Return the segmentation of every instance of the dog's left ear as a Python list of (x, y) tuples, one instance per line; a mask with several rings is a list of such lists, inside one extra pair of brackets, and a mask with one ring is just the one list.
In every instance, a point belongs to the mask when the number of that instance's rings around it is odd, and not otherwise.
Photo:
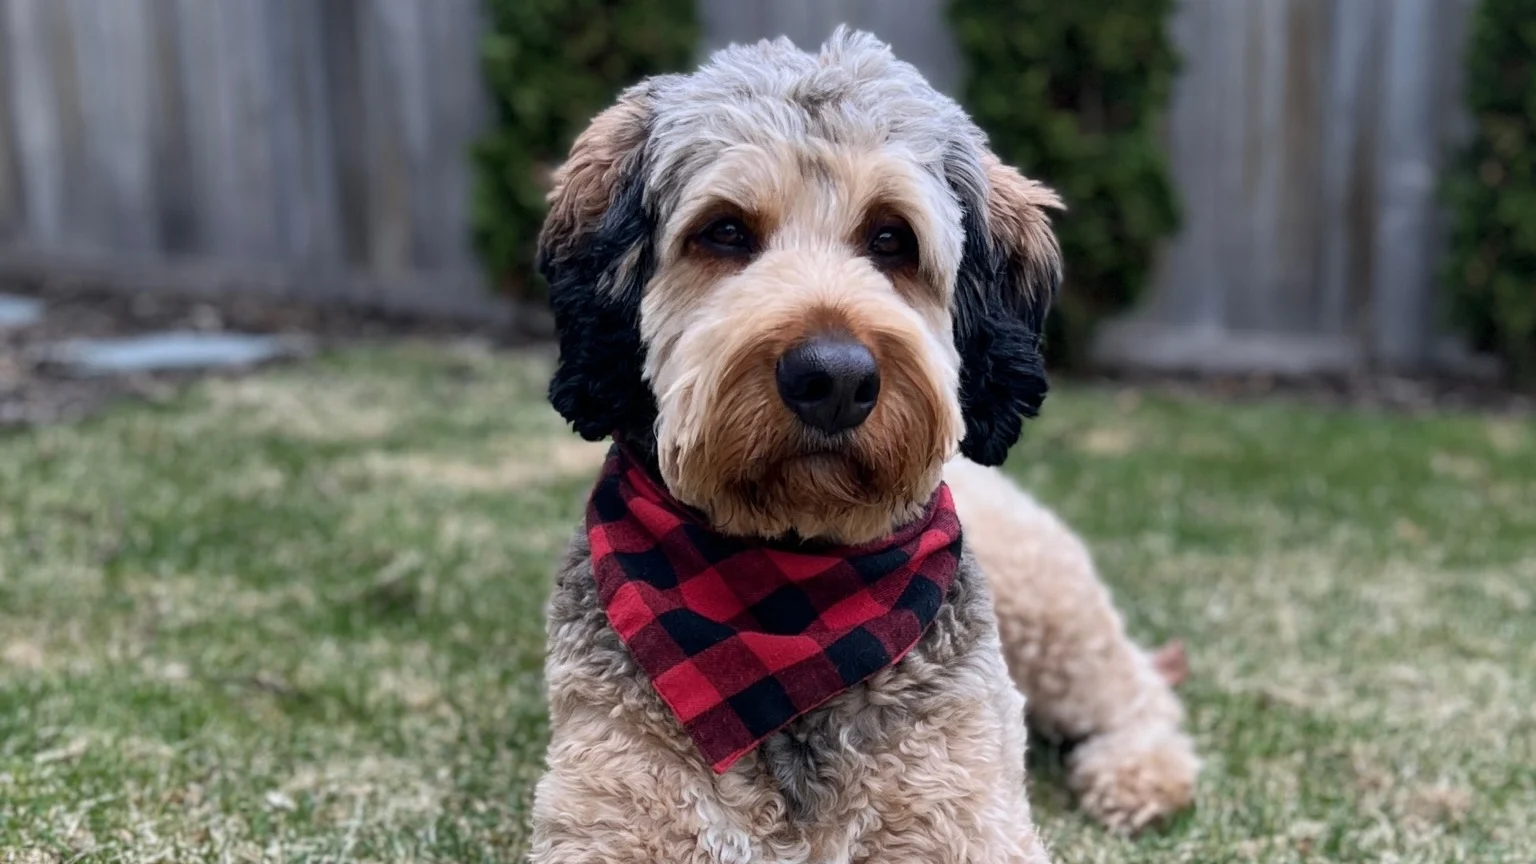
[(654, 220), (643, 201), (645, 148), (652, 111), (643, 84), (624, 92), (617, 104), (598, 115), (575, 142), (566, 162), (555, 173), (549, 199), (550, 210), (539, 237), (538, 268), (548, 283), (561, 353), (548, 391), (551, 404), (586, 440), (600, 440), (620, 431), (646, 433), (656, 413), (654, 398), (642, 378), (644, 354), (638, 324), (640, 294), (652, 271)]
[(1055, 192), (988, 154), (950, 174), (964, 210), (965, 247), (957, 279), (954, 321), (955, 342), (961, 359), (960, 396), (967, 431), (960, 447), (964, 456), (985, 466), (1001, 464), (1020, 435), (1024, 418), (1036, 416), (1048, 388), (1041, 343), (1044, 321), (1063, 277), (1060, 247), (1050, 225), (1047, 210), (1063, 208)]

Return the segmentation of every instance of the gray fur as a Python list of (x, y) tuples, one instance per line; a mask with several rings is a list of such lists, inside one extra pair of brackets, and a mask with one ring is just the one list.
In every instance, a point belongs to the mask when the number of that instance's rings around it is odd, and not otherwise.
[(786, 38), (728, 47), (713, 55), (709, 63), (693, 73), (659, 76), (636, 86), (632, 92), (648, 103), (652, 120), (646, 156), (649, 175), (646, 185), (651, 205), (664, 215), (677, 204), (687, 179), (700, 173), (726, 148), (738, 144), (772, 145), (777, 142), (815, 138), (840, 144), (903, 149), (911, 160), (940, 182), (956, 187), (974, 202), (984, 201), (987, 182), (980, 158), (986, 143), (985, 135), (955, 101), (933, 89), (914, 66), (896, 58), (887, 46), (869, 34), (840, 28), (816, 54), (801, 52)]

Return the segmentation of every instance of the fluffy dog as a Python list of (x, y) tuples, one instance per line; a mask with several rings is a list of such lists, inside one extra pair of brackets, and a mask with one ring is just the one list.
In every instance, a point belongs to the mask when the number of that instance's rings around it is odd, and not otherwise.
[(1129, 641), (1085, 550), (1069, 530), (995, 470), (1045, 396), (1040, 327), (1061, 277), (1061, 256), (1047, 217), (1058, 197), (999, 162), (966, 114), (870, 36), (840, 30), (816, 55), (782, 40), (726, 49), (694, 74), (655, 77), (628, 90), (580, 136), (555, 179), (540, 251), (561, 344), (550, 400), (584, 438), (617, 442), (550, 599), (547, 668), (553, 734), (533, 813), (534, 864), (664, 862), (668, 864), (1046, 862), (1024, 793), (1025, 699), (1037, 730), (1074, 743), (1069, 775), (1084, 808), (1113, 828), (1134, 829), (1189, 802), (1197, 768), (1176, 697), (1152, 658)]

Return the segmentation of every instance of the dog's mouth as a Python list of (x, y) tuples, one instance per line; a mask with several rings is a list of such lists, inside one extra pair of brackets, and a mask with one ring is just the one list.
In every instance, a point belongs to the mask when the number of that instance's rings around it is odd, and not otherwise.
[(792, 451), (765, 472), (763, 481), (785, 483), (803, 482), (809, 477), (819, 478), (822, 482), (815, 484), (825, 490), (830, 486), (851, 497), (867, 501), (882, 497), (878, 473), (851, 442), (824, 441), (807, 444)]
[(847, 433), (829, 435), (809, 430), (800, 430), (783, 449), (765, 473), (773, 474), (789, 469), (839, 471), (865, 466), (856, 441), (852, 435)]
[(868, 467), (847, 450), (828, 448), (794, 454), (783, 461), (778, 467), (778, 471), (769, 473), (781, 473), (788, 470), (798, 470), (824, 472), (843, 472), (868, 473)]
[(792, 449), (782, 461), (786, 462), (809, 461), (831, 465), (858, 460), (853, 446), (850, 442), (827, 439), (819, 439), (805, 442)]
[(882, 535), (912, 516), (930, 495), (925, 478), (916, 478), (911, 468), (886, 457), (859, 436), (797, 436), (756, 454), (737, 458), (725, 476), (716, 475), (719, 484), (706, 502), (699, 505), (726, 532), (770, 538), (789, 536), (836, 542), (860, 542)]
[(782, 456), (760, 470), (731, 484), (736, 498), (754, 508), (777, 510), (788, 508), (799, 510), (815, 509), (824, 505), (841, 506), (868, 504), (885, 497), (877, 473), (849, 448), (825, 448), (799, 451)]

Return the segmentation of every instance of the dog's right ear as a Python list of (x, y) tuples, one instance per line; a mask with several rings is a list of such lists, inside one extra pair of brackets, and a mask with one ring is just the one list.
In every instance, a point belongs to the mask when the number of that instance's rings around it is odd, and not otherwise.
[(1020, 435), (1024, 419), (1036, 415), (1048, 388), (1041, 342), (1044, 321), (1062, 279), (1061, 252), (1047, 214), (1063, 205), (1057, 194), (999, 161), (995, 155), (985, 151), (979, 159), (956, 158), (950, 168), (951, 183), (961, 202), (966, 238), (956, 286), (955, 343), (961, 358), (960, 395), (967, 430), (960, 449), (967, 458), (985, 465), (1001, 464)]
[(650, 122), (649, 100), (638, 86), (625, 93), (617, 104), (598, 115), (575, 142), (566, 162), (554, 172), (548, 214), (540, 234), (537, 267), (547, 281), (559, 342), (559, 361), (549, 388), (550, 403), (585, 439), (597, 441), (623, 430), (648, 427), (656, 413), (654, 398), (642, 377), (644, 353), (638, 326), (640, 294), (653, 269), (654, 216), (646, 211), (643, 193), (645, 148)]

